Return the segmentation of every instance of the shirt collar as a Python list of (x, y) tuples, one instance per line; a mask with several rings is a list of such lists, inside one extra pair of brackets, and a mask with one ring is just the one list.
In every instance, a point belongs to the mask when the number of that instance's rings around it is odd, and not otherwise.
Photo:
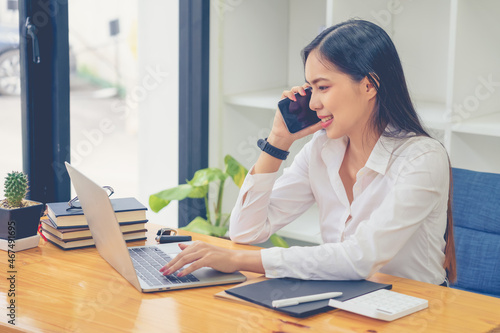
[[(384, 136), (383, 133), (377, 141), (365, 165), (365, 166), (380, 174), (385, 175), (394, 150), (396, 145), (397, 137)], [(327, 137), (325, 131), (318, 139), (322, 141), (322, 159), (334, 170), (339, 170), (343, 160), (348, 140), (346, 136), (338, 139), (330, 139)], [(386, 128), (386, 132), (390, 132), (390, 128)]]
[(344, 157), (347, 145), (348, 139), (346, 136), (336, 139), (329, 139), (326, 134), (326, 131), (321, 130), (321, 136), (317, 139), (321, 140), (322, 148), (321, 154), (322, 158), (325, 162), (329, 169), (338, 173)]
[[(402, 137), (397, 137), (385, 136), (382, 134), (377, 141), (365, 165), (365, 167), (369, 168), (380, 174), (385, 175), (394, 150), (396, 147), (396, 141)], [(320, 131), (324, 133), (317, 139), (321, 140), (323, 148), (322, 151), (322, 158), (332, 169), (338, 171), (342, 162), (348, 142), (348, 138), (345, 136), (338, 139), (329, 139), (324, 131)], [(389, 124), (385, 131), (390, 133), (392, 128)]]
[(380, 174), (385, 175), (389, 164), (389, 162), (392, 156), (397, 138), (385, 136), (382, 134), (378, 140), (371, 153), (365, 166), (371, 169)]

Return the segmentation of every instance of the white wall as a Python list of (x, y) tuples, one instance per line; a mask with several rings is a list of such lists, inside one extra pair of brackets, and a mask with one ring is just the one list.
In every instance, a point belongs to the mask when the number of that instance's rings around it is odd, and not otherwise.
[[(138, 108), (139, 116), (139, 200), (147, 205), (150, 194), (178, 185), (178, 61), (179, 9), (177, 0), (156, 1), (141, 1), (138, 7), (138, 63), (139, 73), (136, 87), (132, 88), (131, 94), (136, 93), (140, 100)], [(148, 218), (150, 222), (173, 227), (177, 227), (177, 203), (173, 202), (158, 214), (148, 211)]]

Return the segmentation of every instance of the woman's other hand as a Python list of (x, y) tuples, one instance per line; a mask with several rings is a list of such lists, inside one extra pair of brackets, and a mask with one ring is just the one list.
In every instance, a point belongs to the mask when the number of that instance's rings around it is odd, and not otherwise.
[(230, 273), (240, 270), (245, 270), (259, 273), (263, 273), (264, 271), (260, 257), (260, 251), (241, 251), (222, 248), (199, 241), (196, 241), (191, 244), (178, 244), (182, 251), (159, 271), (165, 275), (169, 275), (177, 271), (188, 264), (191, 264), (176, 275), (180, 277), (187, 275), (202, 267), (210, 267), (221, 272)]

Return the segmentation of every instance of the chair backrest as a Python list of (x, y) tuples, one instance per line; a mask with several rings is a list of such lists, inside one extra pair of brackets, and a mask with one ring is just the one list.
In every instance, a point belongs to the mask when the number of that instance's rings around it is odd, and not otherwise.
[(452, 287), (494, 296), (500, 297), (500, 174), (477, 172), (463, 169), (453, 168), (453, 206), (454, 232), (457, 266), (457, 281)]

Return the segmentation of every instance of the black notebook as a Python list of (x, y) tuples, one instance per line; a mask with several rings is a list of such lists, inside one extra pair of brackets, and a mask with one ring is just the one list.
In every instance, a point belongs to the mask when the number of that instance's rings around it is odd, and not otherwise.
[(279, 311), (294, 317), (302, 318), (328, 311), (334, 309), (328, 305), (329, 300), (325, 300), (317, 301), (279, 308), (272, 308), (272, 301), (274, 300), (318, 294), (329, 292), (341, 292), (344, 294), (334, 299), (344, 301), (353, 298), (381, 289), (391, 289), (393, 285), (377, 283), (365, 280), (347, 281), (302, 280), (287, 278), (272, 279), (226, 290), (226, 293), (256, 304)]

